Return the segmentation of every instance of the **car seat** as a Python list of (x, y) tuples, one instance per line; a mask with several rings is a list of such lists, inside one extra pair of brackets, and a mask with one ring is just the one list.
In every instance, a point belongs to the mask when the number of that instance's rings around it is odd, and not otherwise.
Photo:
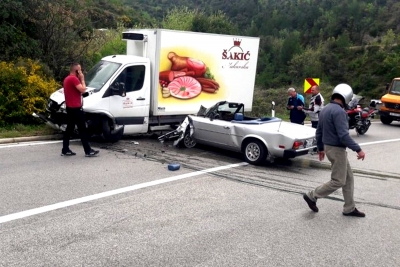
[(243, 114), (241, 113), (235, 113), (234, 116), (234, 120), (237, 121), (243, 121)]

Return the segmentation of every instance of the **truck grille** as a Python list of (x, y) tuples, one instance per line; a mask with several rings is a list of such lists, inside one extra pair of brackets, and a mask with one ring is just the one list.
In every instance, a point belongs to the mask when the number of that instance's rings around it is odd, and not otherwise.
[(386, 103), (388, 102), (384, 103), (385, 105), (385, 107), (392, 109), (400, 110), (400, 104), (392, 103)]

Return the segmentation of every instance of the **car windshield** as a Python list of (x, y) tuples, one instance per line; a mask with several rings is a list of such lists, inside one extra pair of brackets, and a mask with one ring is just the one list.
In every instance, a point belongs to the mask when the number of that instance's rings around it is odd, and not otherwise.
[(242, 104), (229, 102), (225, 101), (222, 101), (208, 108), (206, 108), (203, 106), (201, 106), (199, 111), (197, 112), (197, 116), (200, 116), (209, 117), (218, 113), (221, 114), (232, 114), (232, 115), (237, 112), (239, 112), (243, 113), (244, 111), (244, 105)]
[(221, 111), (230, 113), (234, 114), (237, 110), (239, 106), (239, 104), (235, 103), (231, 103), (227, 102), (218, 106), (218, 111)]
[(205, 108), (202, 104), (200, 108), (200, 109), (197, 114), (199, 116), (204, 116), (206, 117), (213, 112), (218, 109), (218, 106), (222, 104), (220, 103), (225, 103), (225, 101), (221, 102), (219, 102), (216, 104), (208, 108)]
[(399, 95), (400, 93), (400, 80), (395, 80), (392, 84), (391, 88), (390, 89), (389, 93)]
[(99, 91), (102, 87), (110, 78), (116, 71), (120, 66), (121, 64), (105, 61), (102, 60), (89, 70), (89, 71), (85, 76), (85, 82), (87, 87), (91, 87), (95, 88), (95, 91)]

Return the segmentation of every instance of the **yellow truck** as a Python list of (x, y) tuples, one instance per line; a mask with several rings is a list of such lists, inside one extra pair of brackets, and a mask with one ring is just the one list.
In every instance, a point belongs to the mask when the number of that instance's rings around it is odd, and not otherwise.
[(394, 121), (400, 121), (400, 77), (398, 78), (394, 78), (391, 83), (387, 86), (386, 90), (386, 94), (381, 98), (381, 103), (382, 103), (379, 109), (380, 119), (383, 124), (391, 124), (393, 120)]

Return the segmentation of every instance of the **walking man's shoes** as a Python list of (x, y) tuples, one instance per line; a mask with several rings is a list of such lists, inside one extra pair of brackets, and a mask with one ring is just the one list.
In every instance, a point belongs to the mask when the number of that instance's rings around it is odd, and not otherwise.
[(86, 157), (92, 157), (96, 156), (99, 152), (98, 150), (94, 150), (92, 148), (90, 152), (85, 154)]
[(343, 213), (344, 216), (348, 216), (361, 217), (365, 217), (365, 213), (358, 211), (356, 207), (352, 212), (348, 213)]
[(307, 203), (310, 209), (314, 212), (318, 212), (319, 210), (316, 204), (317, 203), (313, 201), (306, 195), (308, 194), (303, 194), (303, 198)]
[(70, 150), (66, 151), (65, 152), (63, 151), (61, 152), (61, 156), (74, 156), (77, 154), (75, 153)]

